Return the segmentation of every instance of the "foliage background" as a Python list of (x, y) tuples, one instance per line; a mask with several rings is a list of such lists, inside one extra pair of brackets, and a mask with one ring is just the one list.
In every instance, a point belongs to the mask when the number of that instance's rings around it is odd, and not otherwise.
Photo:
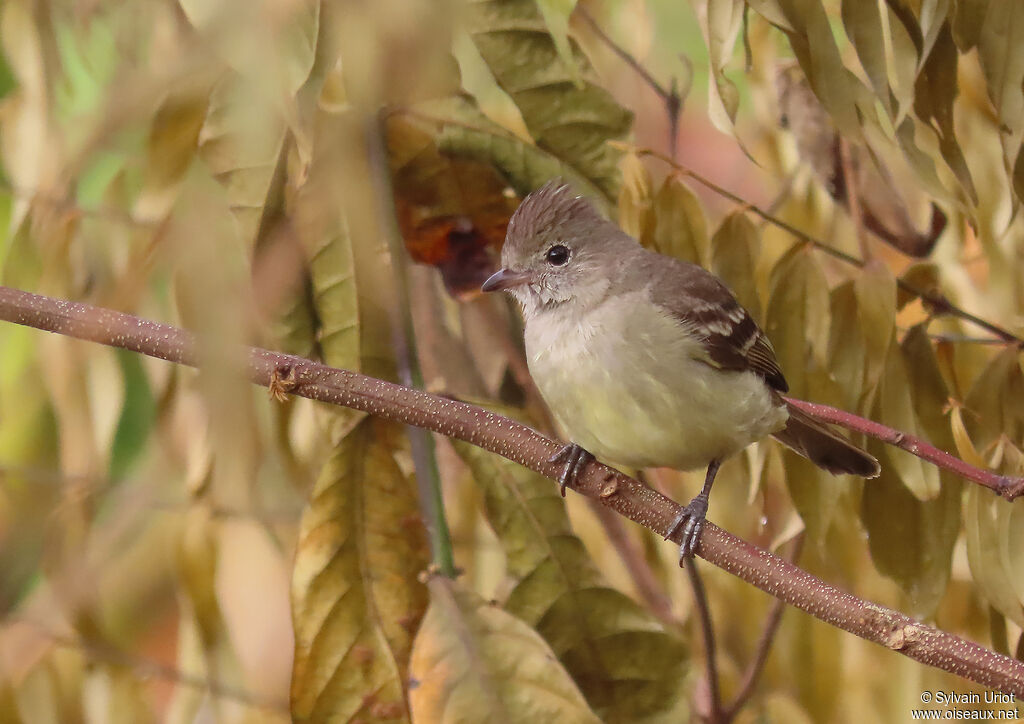
[[(412, 449), (405, 429), (294, 399), (281, 405), (237, 379), (232, 343), (258, 343), (390, 379), (409, 372), (393, 342), (410, 315), (425, 387), (500, 407), (544, 429), (550, 425), (519, 364), (517, 316), (506, 300), (469, 295), (489, 266), (516, 198), (556, 174), (578, 183), (645, 243), (714, 268), (768, 330), (796, 396), (832, 403), (926, 437), (970, 461), (1022, 474), (1024, 380), (1018, 347), (976, 341), (986, 334), (896, 289), (901, 275), (1010, 330), (1021, 332), (1024, 14), (1014, 2), (915, 0), (876, 3), (761, 0), (754, 2), (635, 0), (582, 3), (600, 27), (662, 83), (686, 88), (675, 141), (664, 101), (565, 1), (414, 2), (6, 0), (0, 8), (2, 283), (131, 312), (194, 329), (211, 363), (202, 373), (10, 325), (0, 326), (0, 719), (7, 721), (278, 721), (293, 717), (351, 722), (452, 720), (674, 722), (709, 705), (693, 599), (669, 545), (570, 496), (563, 502), (551, 483), (481, 451), (438, 438)], [(723, 467), (708, 517), (747, 540), (775, 549), (806, 531), (800, 565), (854, 593), (1010, 654), (1020, 654), (1024, 571), (1021, 509), (893, 450), (874, 448), (887, 472), (873, 482), (828, 477), (766, 442)], [(975, 691), (973, 686), (788, 611), (743, 721), (891, 721), (904, 719), (925, 690)], [(832, 142), (831, 122), (847, 141), (858, 175), (854, 203), (925, 229), (933, 199), (949, 220), (927, 262), (915, 262), (872, 238), (829, 193), (836, 159), (806, 151)], [(716, 570), (705, 571), (725, 695), (735, 692), (771, 603), (763, 594)], [(456, 584), (424, 577), (430, 556), (414, 478), (431, 468), (434, 449), (460, 575)], [(850, 255), (869, 249), (873, 260), (863, 270), (828, 257), (631, 147), (653, 148)], [(703, 473), (650, 472), (651, 482), (682, 501), (694, 494)], [(777, 79), (781, 63), (821, 99), (780, 102)], [(881, 192), (871, 156), (883, 161), (904, 198)]]

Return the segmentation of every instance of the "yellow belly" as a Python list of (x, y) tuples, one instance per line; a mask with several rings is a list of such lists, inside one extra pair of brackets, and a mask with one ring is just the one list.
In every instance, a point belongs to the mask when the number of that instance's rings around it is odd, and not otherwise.
[(526, 342), (529, 366), (538, 388), (569, 438), (605, 461), (631, 467), (663, 466), (686, 470), (706, 466), (712, 459), (723, 459), (784, 426), (788, 413), (775, 403), (766, 383), (754, 373), (720, 371), (699, 360), (700, 342), (686, 334), (674, 320), (639, 298), (607, 303), (584, 315), (559, 314), (563, 309), (541, 312), (526, 322)]

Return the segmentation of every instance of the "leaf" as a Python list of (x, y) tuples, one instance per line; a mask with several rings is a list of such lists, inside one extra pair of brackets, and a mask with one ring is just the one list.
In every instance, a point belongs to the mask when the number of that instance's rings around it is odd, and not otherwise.
[(679, 686), (688, 660), (682, 643), (664, 629), (661, 623), (624, 594), (607, 586), (578, 538), (572, 532), (563, 501), (553, 482), (505, 459), (465, 443), (452, 440), (455, 450), (470, 468), (485, 497), (485, 513), (507, 554), (509, 572), (517, 582), (506, 603), (506, 609), (534, 627), (549, 643), (603, 722), (655, 722), (676, 721), (686, 703)]
[(920, 120), (929, 125), (938, 136), (940, 152), (972, 203), (977, 205), (978, 197), (974, 182), (956, 134), (954, 123), (954, 103), (958, 94), (958, 55), (949, 26), (943, 25), (937, 35), (935, 42), (918, 75), (914, 91), (914, 110)]
[(735, 85), (725, 74), (725, 68), (730, 59), (742, 25), (745, 6), (743, 0), (706, 0), (701, 9), (701, 27), (708, 50), (709, 63), (708, 102), (708, 116), (717, 129), (736, 138), (735, 121), (739, 103), (739, 92)]
[[(914, 83), (918, 62), (918, 49), (904, 25), (900, 23), (890, 7), (885, 5), (888, 17), (884, 27), (878, 3), (843, 0), (841, 7), (843, 24), (874, 91), (891, 119), (900, 118), (913, 99)], [(892, 64), (887, 61), (887, 45), (892, 53)]]
[(140, 355), (124, 350), (114, 350), (124, 381), (124, 401), (110, 449), (109, 466), (109, 475), (112, 480), (118, 480), (123, 477), (137, 458), (143, 451), (156, 419), (156, 405)]
[(1024, 557), (1021, 546), (1024, 535), (1024, 516), (1019, 513), (1019, 506), (1001, 499), (980, 486), (974, 485), (968, 487), (965, 500), (964, 523), (968, 561), (972, 575), (978, 588), (991, 605), (1019, 626), (1024, 626), (1024, 599), (1019, 582), (1024, 572)]
[(711, 240), (711, 269), (730, 289), (744, 308), (752, 315), (755, 320), (762, 321), (761, 305), (756, 286), (756, 269), (760, 246), (760, 234), (745, 212), (738, 211), (732, 213), (725, 218)]
[(414, 260), (438, 267), (449, 293), (463, 299), (475, 296), (488, 275), (494, 271), (493, 256), (487, 251), (500, 249), (508, 222), (516, 207), (518, 200), (494, 165), (473, 159), (452, 157), (441, 153), (436, 146), (435, 130), (431, 124), (408, 114), (394, 114), (387, 119), (387, 140), (392, 169), (392, 184), (400, 229), (407, 249)]
[(309, 180), (295, 191), (289, 210), (295, 231), (306, 253), (312, 305), (318, 324), (317, 341), (323, 361), (331, 366), (356, 371), (363, 370), (360, 309), (352, 244), (343, 208), (329, 198), (335, 189), (333, 161), (335, 157), (329, 153), (318, 154), (309, 170)]
[[(907, 369), (905, 359), (894, 350), (887, 354), (883, 373), (880, 380), (876, 402), (871, 417), (903, 432), (914, 435), (921, 435), (910, 392), (910, 377), (913, 371)], [(924, 501), (933, 500), (940, 492), (939, 474), (936, 468), (910, 453), (890, 445), (879, 445), (879, 453), (884, 459), (882, 467), (890, 466), (891, 470), (918, 499)]]
[(1021, 139), (1024, 134), (1024, 8), (1018, 2), (996, 2), (988, 4), (977, 47), (980, 64), (987, 83), (988, 94), (997, 112), (1000, 125), (1000, 139), (1003, 145), (1005, 163), (1010, 169), (1021, 146)]
[(550, 648), (538, 634), (517, 618), (490, 604), (455, 582), (435, 576), (429, 583), (430, 605), (416, 638), (412, 654), (410, 704), (414, 720), (442, 724), (495, 721), (504, 724), (544, 722), (573, 722), (596, 724), (601, 721), (589, 708), (577, 687), (555, 658)]
[(653, 189), (651, 176), (647, 168), (635, 153), (630, 152), (624, 155), (621, 164), (623, 180), (618, 199), (618, 223), (621, 229), (638, 240), (644, 239), (652, 222)]
[(895, 330), (896, 283), (889, 269), (882, 262), (873, 262), (868, 264), (856, 278), (854, 284), (861, 330), (864, 343), (865, 375), (865, 388), (867, 392), (873, 391), (880, 379), (886, 366), (886, 359)]
[(853, 279), (836, 286), (831, 293), (830, 313), (831, 319), (829, 349), (829, 370), (842, 391), (844, 409), (859, 410), (865, 393), (864, 384), (867, 359), (858, 301)]
[(574, 77), (575, 82), (579, 83), (579, 70), (574, 59), (569, 36), (569, 21), (578, 0), (535, 0), (557, 50), (559, 57)]
[[(940, 271), (939, 266), (931, 262), (917, 262), (908, 266), (900, 277), (901, 280), (922, 293), (927, 294), (941, 293), (940, 282)], [(901, 310), (908, 304), (919, 297), (901, 287), (897, 287), (897, 309)]]
[(213, 90), (199, 140), (199, 154), (226, 192), (232, 213), (236, 218), (243, 240), (254, 245), (271, 195), (272, 187), (287, 132), (283, 109), (268, 98), (256, 79), (249, 76), (229, 74), (222, 79)]
[(178, 0), (186, 17), (216, 48), (237, 72), (244, 74), (253, 73), (262, 78), (264, 84), (285, 94), (294, 94), (307, 78), (313, 65), (318, 34), (320, 3), (316, 0), (263, 0), (259, 4), (236, 0)]
[(966, 397), (964, 405), (968, 413), (964, 419), (971, 438), (982, 451), (1003, 435), (1012, 440), (1024, 440), (1024, 378), (1019, 363), (1019, 350), (1012, 346), (1008, 346), (994, 356), (977, 377)]
[[(903, 486), (892, 468), (884, 466), (880, 477), (865, 484), (860, 515), (868, 533), (872, 558), (880, 571), (897, 581), (910, 598), (915, 616), (928, 618), (932, 616), (948, 585), (953, 548), (959, 535), (962, 481), (953, 474), (941, 470), (939, 494), (932, 500), (920, 501)], [(909, 383), (915, 411), (931, 442), (943, 449), (952, 450), (952, 437), (944, 421), (943, 410), (948, 393), (924, 325), (917, 325), (909, 331), (900, 348), (907, 368), (914, 371)]]
[(987, 8), (989, 4), (988, 0), (954, 0), (951, 21), (953, 36), (961, 53), (966, 53), (972, 49), (978, 44), (983, 25), (985, 21)]
[(158, 108), (149, 131), (147, 142), (144, 187), (135, 203), (134, 216), (147, 221), (162, 222), (177, 200), (177, 193), (196, 154), (200, 132), (206, 115), (209, 98), (209, 89), (200, 81), (194, 85), (172, 92)]
[(475, 0), (468, 7), (468, 24), (472, 38), (500, 87), (511, 96), (537, 146), (573, 167), (600, 189), (610, 201), (616, 198), (619, 184), (618, 163), (621, 152), (609, 145), (608, 140), (624, 140), (632, 124), (632, 114), (617, 103), (607, 91), (595, 82), (589, 62), (573, 39), (569, 41), (583, 84), (577, 85), (574, 73), (559, 59), (555, 43), (548, 31), (534, 0)]
[(707, 267), (711, 261), (707, 225), (702, 206), (696, 195), (678, 177), (670, 176), (665, 181), (655, 196), (652, 210), (653, 222), (648, 225), (648, 233), (640, 240), (644, 245), (660, 253)]
[(806, 398), (809, 387), (808, 378), (813, 371), (824, 369), (828, 350), (830, 318), (830, 299), (828, 286), (823, 273), (807, 246), (797, 244), (783, 256), (772, 271), (765, 330), (775, 349), (777, 358), (790, 386), (790, 395)]
[(436, 124), (438, 149), (442, 152), (457, 157), (466, 157), (491, 163), (503, 173), (520, 196), (524, 196), (556, 176), (561, 177), (577, 190), (593, 199), (598, 206), (605, 210), (610, 208), (610, 198), (579, 171), (568, 163), (524, 140), (485, 116), (468, 96), (456, 96), (448, 99), (425, 102), (404, 111)]
[(413, 487), (394, 460), (392, 442), (397, 433), (395, 425), (367, 417), (340, 442), (322, 470), (302, 517), (292, 582), (292, 610), (295, 635), (295, 661), (292, 678), (292, 716), (299, 721), (409, 721), (404, 693), (413, 635), (427, 606), (427, 591), (416, 577), (427, 565), (426, 541)]

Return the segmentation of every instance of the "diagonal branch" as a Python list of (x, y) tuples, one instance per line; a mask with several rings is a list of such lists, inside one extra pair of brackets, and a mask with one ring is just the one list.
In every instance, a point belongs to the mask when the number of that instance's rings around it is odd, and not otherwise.
[[(1024, 663), (994, 652), (949, 633), (927, 626), (901, 613), (848, 594), (771, 553), (739, 539), (708, 522), (697, 551), (705, 559), (766, 592), (830, 624), (901, 653), (920, 662), (1019, 697), (1024, 697)], [(252, 383), (273, 387), (276, 393), (289, 393), (355, 409), (460, 439), (501, 455), (555, 480), (562, 469), (549, 459), (563, 446), (516, 422), (474, 406), (344, 370), (335, 369), (298, 357), (251, 347), (238, 353), (247, 356), (247, 377)], [(197, 366), (200, 362), (195, 336), (175, 327), (84, 304), (54, 299), (0, 286), (0, 319), (144, 354), (176, 363)], [(682, 507), (640, 482), (593, 461), (578, 475), (576, 491), (655, 531), (666, 531)], [(671, 536), (678, 545), (681, 535)]]
[(813, 417), (824, 422), (835, 424), (855, 432), (859, 432), (906, 451), (939, 467), (950, 471), (963, 478), (988, 488), (1011, 502), (1024, 492), (1024, 478), (1002, 475), (978, 468), (934, 446), (921, 438), (832, 406), (786, 397), (787, 402)]

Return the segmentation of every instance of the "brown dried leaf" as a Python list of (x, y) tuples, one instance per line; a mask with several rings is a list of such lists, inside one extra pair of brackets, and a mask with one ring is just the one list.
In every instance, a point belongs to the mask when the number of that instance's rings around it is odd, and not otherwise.
[(368, 417), (340, 442), (321, 473), (302, 519), (292, 581), (292, 600), (296, 647), (292, 683), (292, 714), (296, 720), (325, 721), (409, 721), (404, 694), (413, 636), (426, 609), (427, 591), (416, 577), (427, 565), (425, 537), (413, 487), (393, 458), (396, 430), (395, 425)]
[(392, 169), (393, 187), (400, 231), (413, 260), (438, 267), (448, 290), (453, 296), (466, 299), (476, 295), (481, 285), (494, 269), (493, 255), (501, 246), (508, 221), (519, 200), (493, 165), (479, 161), (442, 154), (436, 145), (436, 130), (432, 124), (407, 114), (392, 114), (387, 121), (387, 140)]

